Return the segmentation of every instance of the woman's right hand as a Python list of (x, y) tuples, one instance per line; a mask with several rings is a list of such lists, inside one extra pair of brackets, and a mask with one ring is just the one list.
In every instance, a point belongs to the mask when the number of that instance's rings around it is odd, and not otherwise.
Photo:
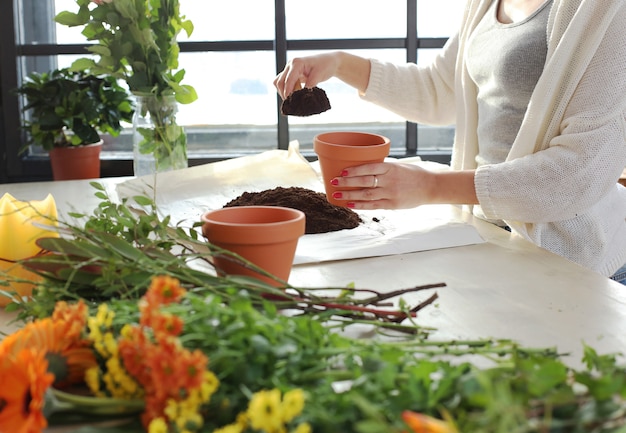
[(294, 90), (299, 90), (304, 84), (304, 87), (311, 88), (322, 82), (327, 80), (336, 75), (338, 69), (340, 64), (340, 53), (336, 52), (322, 54), (304, 57), (296, 58), (288, 62), (283, 71), (278, 74), (273, 83), (282, 99), (286, 99)]

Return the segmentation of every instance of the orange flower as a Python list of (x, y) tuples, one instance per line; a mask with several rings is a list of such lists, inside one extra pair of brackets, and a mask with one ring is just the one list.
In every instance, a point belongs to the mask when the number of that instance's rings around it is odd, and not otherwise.
[(175, 302), (178, 302), (186, 292), (186, 290), (180, 286), (179, 280), (168, 276), (157, 276), (152, 279), (150, 287), (144, 297), (148, 304), (154, 307), (165, 305)]
[(148, 323), (143, 323), (143, 325), (152, 329), (155, 335), (161, 334), (175, 337), (181, 334), (183, 329), (184, 323), (183, 319), (177, 316), (167, 313), (152, 311), (149, 316)]
[(6, 353), (0, 345), (0, 381), (2, 385), (0, 389), (0, 432), (23, 433), (40, 433), (48, 424), (43, 414), (44, 398), (46, 390), (53, 382), (54, 376), (47, 372), (48, 363), (45, 358), (43, 351), (29, 348), (21, 349), (15, 353)]
[(60, 301), (56, 302), (54, 311), (52, 317), (52, 321), (59, 322), (61, 321), (65, 323), (65, 335), (67, 339), (73, 339), (71, 340), (81, 339), (86, 327), (89, 312), (87, 306), (81, 299), (78, 303), (70, 304), (64, 301)]
[(55, 376), (55, 386), (60, 388), (71, 384), (82, 383), (84, 379), (84, 374), (86, 370), (97, 365), (89, 341), (83, 339), (78, 335), (72, 335), (73, 325), (61, 320), (55, 321), (51, 318), (45, 318), (27, 324), (21, 329), (6, 337), (2, 343), (7, 353), (15, 354), (26, 348), (35, 348), (43, 352), (48, 362), (50, 372)]
[(208, 359), (205, 354), (198, 350), (191, 352), (183, 347), (177, 337), (182, 331), (184, 322), (180, 317), (160, 311), (160, 307), (180, 300), (186, 291), (182, 288), (177, 280), (169, 277), (154, 277), (150, 287), (140, 302), (140, 322), (138, 326), (129, 326), (124, 328), (118, 343), (119, 354), (126, 370), (142, 387), (145, 393), (145, 410), (142, 416), (142, 424), (147, 427), (152, 420), (163, 417), (168, 400), (180, 401), (181, 397), (202, 386)]
[(450, 424), (435, 418), (422, 414), (406, 410), (402, 412), (402, 418), (406, 424), (410, 427), (413, 433), (456, 433), (456, 430)]

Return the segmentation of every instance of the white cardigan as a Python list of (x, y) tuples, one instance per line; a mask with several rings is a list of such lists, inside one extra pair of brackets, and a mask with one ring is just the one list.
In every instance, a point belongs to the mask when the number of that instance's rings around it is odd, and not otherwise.
[(542, 247), (607, 276), (611, 275), (626, 262), (626, 189), (616, 183), (626, 164), (626, 25), (626, 2), (622, 0), (554, 0), (548, 23), (547, 34), (548, 53), (544, 71), (537, 84), (518, 135), (505, 162), (476, 168), (475, 158), (478, 152), (476, 87), (468, 75), (465, 60), (467, 40), (493, 0), (468, 0), (460, 32), (450, 39), (440, 54), (430, 66), (420, 67), (413, 64), (397, 65), (373, 60), (368, 88), (362, 97), (415, 122), (437, 125), (455, 124), (456, 130), (451, 165), (453, 169), (476, 169), (475, 186), (481, 208), (487, 218), (504, 220), (515, 232)]

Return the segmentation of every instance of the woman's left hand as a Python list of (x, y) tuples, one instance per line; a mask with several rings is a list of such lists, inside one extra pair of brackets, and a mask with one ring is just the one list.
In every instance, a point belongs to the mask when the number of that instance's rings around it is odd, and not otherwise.
[[(337, 191), (333, 194), (335, 199), (345, 201), (347, 207), (357, 209), (393, 209), (410, 208), (431, 202), (435, 181), (435, 174), (416, 165), (392, 162), (383, 162), (350, 167), (345, 169), (341, 176), (332, 179), (331, 183)], [(356, 189), (344, 190), (343, 187)]]

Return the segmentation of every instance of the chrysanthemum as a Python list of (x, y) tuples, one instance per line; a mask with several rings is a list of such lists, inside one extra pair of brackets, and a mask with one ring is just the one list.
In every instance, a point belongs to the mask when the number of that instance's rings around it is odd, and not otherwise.
[(178, 302), (182, 296), (186, 293), (186, 290), (180, 286), (179, 280), (168, 276), (157, 276), (152, 279), (151, 284), (144, 298), (148, 303), (154, 306), (166, 305), (174, 302)]
[(304, 423), (300, 423), (293, 432), (294, 433), (311, 433), (312, 431), (312, 429), (311, 425), (305, 422)]
[(47, 371), (48, 364), (42, 351), (30, 348), (21, 349), (14, 353), (6, 353), (0, 347), (0, 381), (2, 385), (0, 389), (0, 432), (23, 433), (39, 433), (47, 426), (47, 421), (43, 414), (44, 396), (47, 389), (53, 382), (54, 376)]
[(254, 394), (249, 404), (247, 412), (250, 424), (253, 429), (260, 430), (267, 432), (278, 432), (283, 426), (281, 407), (281, 392), (277, 389), (259, 391)]
[(295, 418), (296, 416), (300, 415), (304, 407), (304, 392), (300, 389), (295, 389), (285, 393), (283, 397), (282, 406), (282, 414), (284, 422), (289, 422)]

